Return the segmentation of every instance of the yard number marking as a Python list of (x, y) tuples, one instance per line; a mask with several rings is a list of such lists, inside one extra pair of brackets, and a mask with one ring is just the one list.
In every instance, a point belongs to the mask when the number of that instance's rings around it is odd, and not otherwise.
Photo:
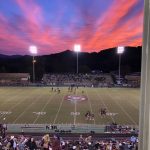
[(13, 112), (8, 111), (0, 111), (0, 115), (9, 115)]
[(46, 115), (46, 112), (33, 112), (33, 114), (38, 115)]

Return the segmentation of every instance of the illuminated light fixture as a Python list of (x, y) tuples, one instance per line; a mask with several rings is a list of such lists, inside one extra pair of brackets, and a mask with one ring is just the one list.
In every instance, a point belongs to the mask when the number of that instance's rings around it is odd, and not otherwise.
[(119, 46), (117, 49), (117, 53), (120, 54), (122, 54), (124, 52), (125, 48), (123, 46)]
[(34, 58), (37, 53), (37, 47), (33, 45), (31, 45), (30, 47), (29, 45), (29, 50), (32, 55), (32, 65), (33, 63), (32, 69), (33, 73), (32, 71), (33, 79), (33, 84), (35, 81), (35, 64), (36, 62), (35, 58)]
[(37, 47), (33, 45), (29, 47), (29, 50), (31, 54), (37, 54)]
[(79, 44), (75, 44), (74, 47), (74, 52), (78, 53), (77, 54), (77, 66), (76, 73), (78, 74), (79, 71), (78, 70), (79, 63), (78, 60), (78, 54), (81, 50), (81, 46)]
[(75, 44), (74, 47), (74, 51), (76, 52), (80, 52), (81, 50), (81, 46), (79, 44)]
[(119, 60), (118, 73), (119, 80), (117, 81), (119, 85), (120, 83), (121, 85), (121, 78), (120, 80), (121, 72), (121, 54), (123, 54), (125, 50), (126, 49), (122, 46), (119, 46), (117, 49), (117, 53), (119, 56)]

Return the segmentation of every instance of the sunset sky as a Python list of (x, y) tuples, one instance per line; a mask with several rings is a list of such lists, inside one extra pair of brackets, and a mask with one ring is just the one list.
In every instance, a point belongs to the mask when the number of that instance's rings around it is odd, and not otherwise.
[(118, 46), (137, 46), (142, 45), (143, 12), (144, 0), (0, 0), (0, 54), (19, 54), (23, 55), (25, 54), (29, 54), (28, 47), (31, 45), (36, 45), (38, 48), (38, 54), (41, 55), (46, 54), (57, 53), (68, 49), (72, 50), (74, 44), (81, 44), (82, 48), (82, 51), (89, 52), (97, 52), (101, 50)]

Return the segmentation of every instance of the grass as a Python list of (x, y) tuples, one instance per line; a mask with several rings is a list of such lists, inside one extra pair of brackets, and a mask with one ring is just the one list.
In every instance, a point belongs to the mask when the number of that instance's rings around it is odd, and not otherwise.
[[(64, 97), (69, 94), (70, 96), (75, 94), (68, 92), (68, 88), (62, 87), (59, 95), (57, 92), (52, 92), (50, 87), (0, 87), (0, 122), (2, 123), (23, 124), (27, 123), (44, 124), (48, 123), (55, 124), (74, 124), (72, 123), (79, 124), (99, 124), (101, 125), (113, 122), (114, 121), (119, 124), (128, 125), (138, 125), (139, 101), (139, 89), (123, 88), (80, 88), (77, 90), (75, 95), (81, 96), (84, 95), (88, 98), (88, 100), (77, 102), (67, 101)], [(118, 113), (114, 116), (108, 116), (104, 118), (100, 117), (98, 113), (100, 108), (106, 107), (109, 113)], [(89, 110), (95, 114), (95, 119), (93, 122), (92, 120), (86, 121), (84, 115)], [(77, 116), (71, 115), (71, 112), (78, 112), (81, 113)], [(36, 113), (44, 112), (46, 114), (36, 114)], [(82, 90), (85, 92), (82, 95)]]

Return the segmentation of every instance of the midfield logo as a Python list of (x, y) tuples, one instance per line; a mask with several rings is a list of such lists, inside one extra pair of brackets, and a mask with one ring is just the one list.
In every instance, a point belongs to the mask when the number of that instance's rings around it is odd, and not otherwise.
[(86, 96), (82, 96), (72, 95), (67, 95), (67, 97), (66, 95), (64, 99), (70, 101), (74, 101), (72, 102), (77, 101), (84, 101), (88, 99)]

